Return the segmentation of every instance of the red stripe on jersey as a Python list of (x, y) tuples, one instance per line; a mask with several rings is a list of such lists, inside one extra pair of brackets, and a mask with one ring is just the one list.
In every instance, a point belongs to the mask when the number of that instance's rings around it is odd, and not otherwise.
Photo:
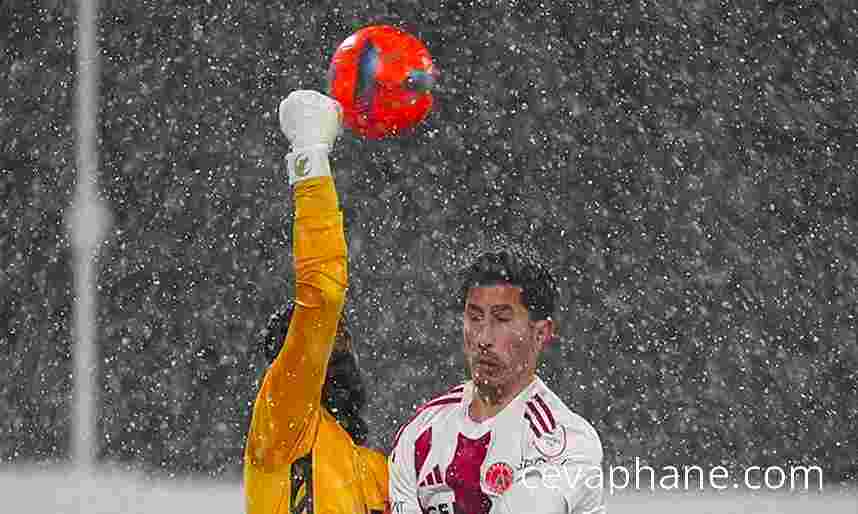
[(459, 403), (462, 401), (462, 397), (454, 397), (444, 398), (442, 397), (421, 406), (406, 424), (402, 425), (395, 435), (393, 447), (395, 449), (402, 434), (409, 425), (413, 423), (418, 416), (425, 410), (432, 407), (448, 404)]
[(432, 427), (430, 426), (419, 436), (415, 442), (414, 452), (415, 476), (419, 479), (419, 472), (428, 456), (431, 445), (431, 439)]
[(536, 394), (535, 398), (537, 402), (542, 408), (544, 412), (547, 416), (550, 426), (550, 430), (553, 431), (556, 426), (556, 422), (551, 410), (547, 404), (543, 400), (540, 395)]
[(440, 396), (420, 406), (417, 409), (408, 422), (402, 425), (397, 432), (395, 436), (392, 448), (395, 449), (401, 436), (404, 431), (422, 412), (428, 408), (453, 403), (459, 403), (463, 400), (461, 396), (447, 396), (454, 393), (460, 393), (464, 390), (464, 386), (457, 386)]
[(524, 416), (527, 420), (529, 423), (531, 429), (535, 434), (537, 437), (541, 437), (541, 433), (536, 426), (528, 412), (525, 412)]
[(439, 484), (442, 483), (442, 479), (439, 466), (437, 464), (433, 470), (433, 474), (435, 478), (435, 483)]
[(527, 406), (534, 415), (540, 426), (544, 432), (549, 432), (548, 426), (540, 413), (533, 403), (534, 402), (528, 401)]
[(441, 398), (432, 401), (423, 406), (420, 410), (424, 410), (428, 408), (443, 405), (457, 403), (462, 403), (462, 397), (448, 397), (446, 398)]

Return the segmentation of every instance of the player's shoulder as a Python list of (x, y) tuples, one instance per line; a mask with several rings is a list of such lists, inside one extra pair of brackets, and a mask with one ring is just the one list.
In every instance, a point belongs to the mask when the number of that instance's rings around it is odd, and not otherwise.
[(379, 477), (380, 481), (386, 482), (388, 476), (387, 463), (387, 457), (381, 452), (375, 449), (362, 446), (357, 446), (357, 452), (360, 460), (371, 473)]
[(557, 458), (573, 459), (585, 462), (600, 463), (603, 455), (601, 441), (597, 432), (590, 422), (567, 406), (549, 387), (539, 380), (525, 400), (524, 418), (529, 430), (530, 449), (537, 454), (549, 460)]
[(376, 464), (382, 464), (386, 463), (387, 458), (382, 452), (376, 449), (364, 446), (356, 445), (357, 452), (359, 456), (362, 461), (371, 463)]
[[(592, 431), (595, 435), (595, 429), (586, 419), (573, 410), (539, 378), (529, 393), (526, 403), (525, 413), (532, 419), (536, 420), (536, 426), (542, 431), (546, 431), (546, 426), (561, 425), (583, 431)], [(539, 422), (544, 420), (546, 423)]]
[(403, 436), (411, 435), (415, 435), (429, 427), (437, 420), (447, 415), (460, 406), (464, 399), (466, 384), (460, 384), (429, 400), (418, 407), (415, 411), (410, 420), (400, 427), (395, 437), (393, 447), (395, 448)]

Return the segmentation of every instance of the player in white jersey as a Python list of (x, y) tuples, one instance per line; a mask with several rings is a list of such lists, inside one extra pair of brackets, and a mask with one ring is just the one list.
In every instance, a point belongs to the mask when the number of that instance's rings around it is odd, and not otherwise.
[(601, 476), (602, 447), (597, 433), (587, 421), (570, 410), (535, 374), (540, 352), (554, 337), (553, 314), (557, 292), (553, 278), (541, 265), (521, 252), (508, 249), (484, 253), (464, 271), (462, 288), (464, 355), (472, 379), (423, 405), (406, 425), (400, 428), (389, 460), (391, 513), (396, 514), (513, 514), (604, 513)]

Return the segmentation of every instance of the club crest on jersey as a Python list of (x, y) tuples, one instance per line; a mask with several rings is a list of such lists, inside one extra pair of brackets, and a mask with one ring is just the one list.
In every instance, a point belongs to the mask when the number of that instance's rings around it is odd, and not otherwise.
[(511, 466), (504, 462), (496, 462), (487, 469), (485, 476), (485, 482), (488, 489), (492, 492), (498, 494), (502, 494), (512, 485), (513, 479), (513, 470)]
[(566, 431), (564, 425), (557, 425), (552, 431), (543, 433), (533, 439), (534, 447), (544, 456), (550, 459), (558, 457), (564, 453), (568, 444)]

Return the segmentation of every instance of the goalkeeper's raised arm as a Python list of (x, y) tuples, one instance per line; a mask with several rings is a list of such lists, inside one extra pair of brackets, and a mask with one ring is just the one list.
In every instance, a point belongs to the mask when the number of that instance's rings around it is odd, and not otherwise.
[(360, 376), (350, 334), (341, 317), (347, 285), (347, 250), (339, 201), (327, 156), (340, 131), (341, 111), (336, 101), (315, 91), (295, 91), (279, 105), (280, 127), (293, 146), (286, 158), (295, 211), (293, 234), (295, 296), (272, 322), (267, 341), (272, 359), (257, 396), (245, 450), (245, 493), (247, 514), (268, 514), (278, 512), (381, 512), (387, 495), (387, 472), (383, 455), (355, 444), (362, 436), (358, 416), (364, 399)]

